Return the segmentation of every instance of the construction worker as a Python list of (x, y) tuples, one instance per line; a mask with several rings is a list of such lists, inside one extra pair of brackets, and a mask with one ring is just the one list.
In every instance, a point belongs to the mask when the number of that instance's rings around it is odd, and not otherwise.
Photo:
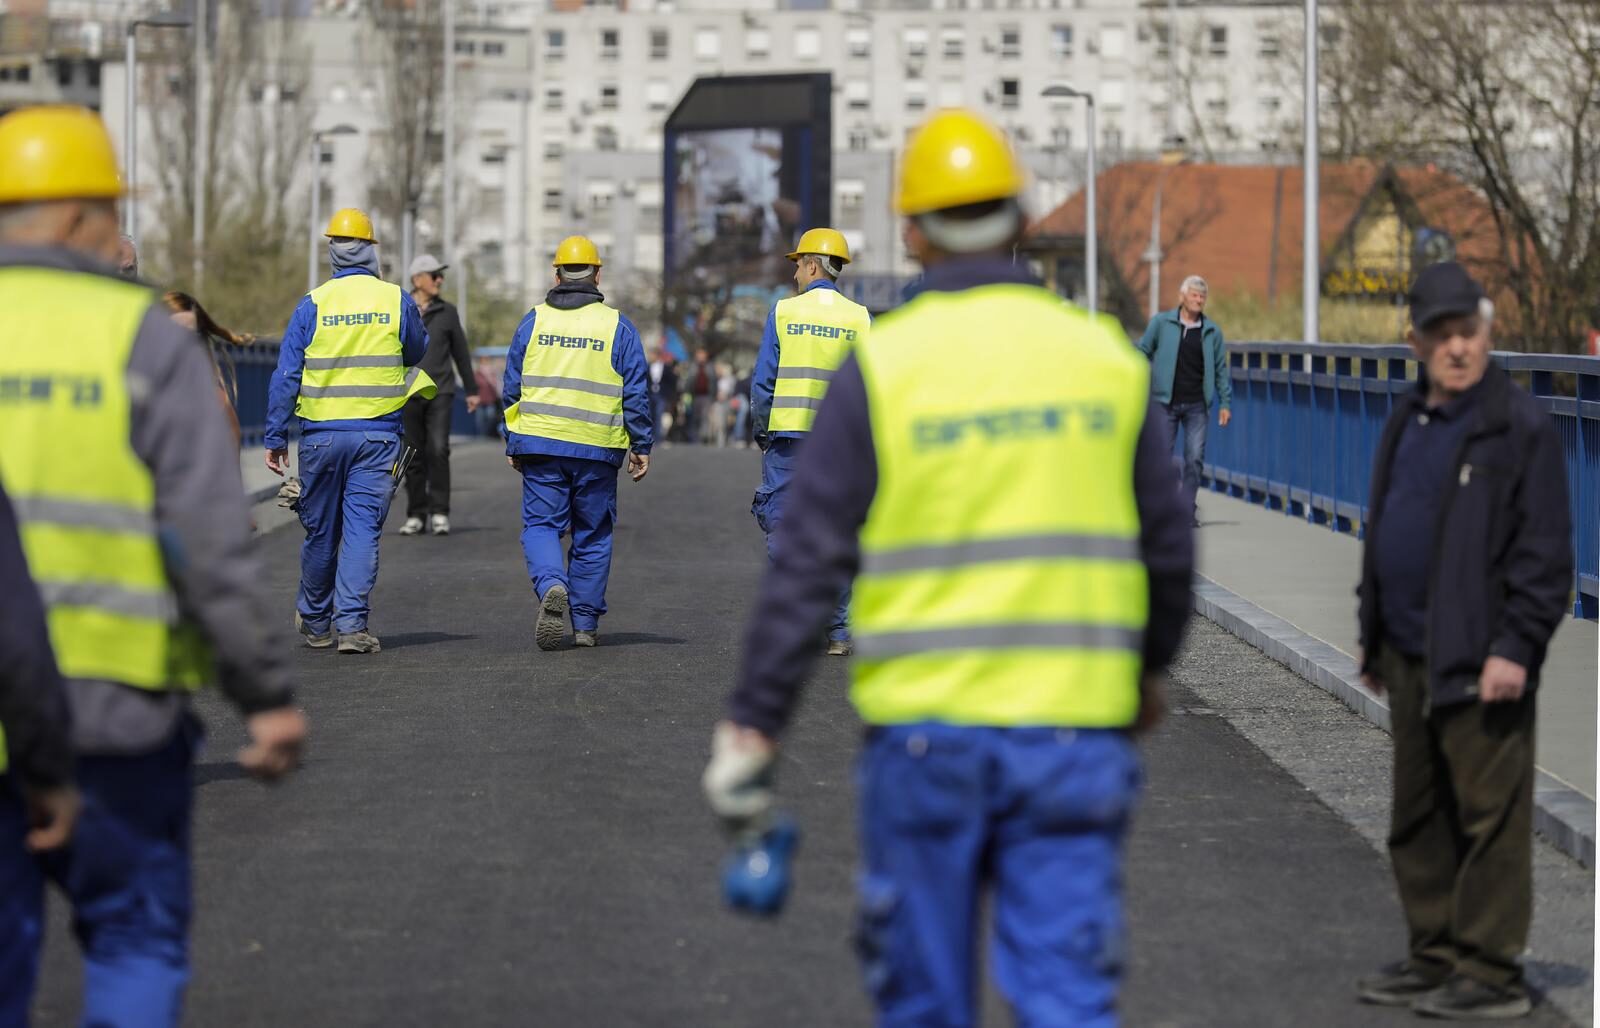
[(1149, 369), (1113, 322), (1093, 319), (1044, 289), (1010, 257), (1024, 229), (1022, 167), (999, 131), (975, 113), (947, 109), (930, 118), (907, 143), (896, 201), (909, 249), (927, 273), (916, 297), (876, 322), (870, 345), (855, 348), (835, 375), (796, 473), (773, 564), (765, 576), (727, 720), (717, 727), (703, 784), (713, 808), (730, 828), (746, 832), (769, 816), (777, 738), (790, 717), (812, 658), (811, 634), (825, 621), (839, 588), (854, 574), (852, 700), (869, 727), (860, 766), (862, 845), (859, 948), (882, 1025), (974, 1024), (977, 915), (986, 889), (994, 910), (994, 975), (1022, 1025), (1112, 1025), (1122, 961), (1121, 845), (1142, 773), (1132, 736), (1160, 716), (1162, 673), (1178, 646), (1189, 607), (1193, 541), (1164, 425), (1149, 407)]
[(28, 571), (47, 607), (49, 633), (72, 711), (77, 787), (85, 798), (72, 843), (36, 858), (16, 843), (25, 820), (14, 785), (0, 785), (0, 1025), (25, 1025), (43, 937), (43, 882), (53, 879), (73, 905), (74, 931), (85, 957), (83, 1024), (178, 1025), (187, 977), (193, 760), (202, 734), (187, 697), (204, 682), (215, 680), (246, 715), (251, 742), (240, 763), (258, 777), (279, 778), (296, 764), (306, 725), (292, 703), (288, 669), (267, 628), (235, 445), (216, 393), (211, 363), (193, 333), (179, 327), (150, 289), (117, 277), (119, 176), (112, 144), (98, 116), (82, 107), (23, 107), (0, 119), (0, 300), (8, 313), (0, 344), (0, 482), (16, 509)]
[(411, 396), (432, 397), (437, 388), (420, 367), (429, 340), (416, 301), (399, 286), (380, 280), (376, 238), (369, 217), (359, 209), (345, 208), (333, 214), (326, 232), (333, 277), (300, 300), (289, 322), (269, 389), (265, 442), (267, 468), (282, 476), (288, 467), (287, 439), (291, 413), (300, 419), (301, 493), (297, 509), (305, 531), (295, 625), (311, 648), (337, 647), (340, 654), (377, 653), (381, 640), (369, 631), (370, 595), (378, 575), (380, 531), (393, 493), (403, 431), (401, 410)]
[[(844, 235), (832, 228), (815, 228), (805, 232), (789, 258), (794, 264), (797, 295), (779, 301), (768, 316), (751, 386), (751, 401), (756, 441), (763, 452), (761, 485), (754, 498), (751, 509), (766, 537), (769, 560), (774, 558), (776, 531), (782, 519), (785, 499), (803, 441), (810, 434), (831, 378), (852, 347), (865, 342), (872, 322), (867, 309), (841, 295), (834, 284), (851, 258)], [(850, 655), (848, 616), (850, 594), (848, 586), (840, 595), (827, 627), (829, 655)]]
[[(612, 555), (618, 472), (626, 457), (630, 477), (637, 483), (647, 475), (653, 439), (648, 368), (637, 330), (630, 320), (605, 303), (599, 288), (602, 261), (594, 242), (572, 235), (556, 248), (554, 288), (520, 322), (509, 347), (503, 385), (508, 461), (523, 474), (523, 548), (528, 571), (540, 603), (534, 634), (539, 649), (554, 650), (565, 640), (568, 611), (577, 647), (597, 646), (598, 619), (606, 612), (605, 596)], [(571, 531), (571, 550), (564, 561), (561, 537)]]

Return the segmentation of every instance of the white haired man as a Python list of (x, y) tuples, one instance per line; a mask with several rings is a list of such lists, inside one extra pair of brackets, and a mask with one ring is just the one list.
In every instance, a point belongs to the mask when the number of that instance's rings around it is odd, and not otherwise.
[[(1192, 501), (1197, 496), (1204, 457), (1209, 411), (1214, 404), (1220, 407), (1218, 425), (1226, 428), (1231, 422), (1231, 388), (1224, 336), (1219, 326), (1203, 314), (1209, 291), (1203, 278), (1192, 274), (1183, 281), (1176, 308), (1158, 313), (1150, 322), (1136, 346), (1152, 361), (1152, 394), (1166, 413), (1175, 446), (1180, 427), (1184, 435), (1183, 483)], [(1193, 524), (1199, 526), (1197, 505)]]

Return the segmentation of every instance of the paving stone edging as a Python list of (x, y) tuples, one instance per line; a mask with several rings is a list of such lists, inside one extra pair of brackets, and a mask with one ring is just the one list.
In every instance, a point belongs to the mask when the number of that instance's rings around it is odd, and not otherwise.
[[(1198, 573), (1193, 590), (1195, 611), (1335, 697), (1386, 732), (1390, 730), (1388, 707), (1384, 701), (1360, 684), (1357, 665), (1350, 656)], [(1534, 822), (1536, 831), (1566, 854), (1592, 870), (1595, 866), (1595, 802), (1541, 769), (1536, 769)]]

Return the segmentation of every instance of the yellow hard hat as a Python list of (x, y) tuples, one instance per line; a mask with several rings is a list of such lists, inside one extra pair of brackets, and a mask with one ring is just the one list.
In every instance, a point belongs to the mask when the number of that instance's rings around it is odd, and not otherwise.
[(357, 239), (376, 243), (372, 221), (366, 213), (356, 208), (344, 208), (335, 212), (329, 222), (325, 235), (331, 238), (342, 238)]
[(79, 199), (113, 199), (122, 196), (124, 191), (112, 142), (100, 117), (86, 108), (66, 105), (46, 105), (21, 108), (0, 118), (0, 204)]
[(804, 232), (795, 250), (787, 255), (788, 259), (795, 262), (803, 255), (818, 255), (834, 257), (844, 264), (849, 264), (851, 259), (847, 242), (842, 233), (832, 228), (815, 228)]
[(589, 238), (575, 235), (563, 239), (557, 246), (552, 266), (558, 268), (567, 265), (581, 265), (597, 267), (603, 266), (597, 247)]
[(1022, 194), (1025, 184), (1022, 168), (1004, 135), (992, 123), (967, 109), (948, 109), (937, 112), (915, 132), (907, 145), (902, 164), (896, 208), (901, 215), (916, 215), (944, 209), (1014, 197)]

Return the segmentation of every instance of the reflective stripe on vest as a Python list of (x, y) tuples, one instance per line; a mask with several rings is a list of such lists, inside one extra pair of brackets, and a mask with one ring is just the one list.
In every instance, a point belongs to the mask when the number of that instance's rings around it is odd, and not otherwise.
[(869, 335), (871, 320), (867, 310), (831, 288), (815, 288), (778, 302), (774, 310), (774, 327), (778, 338), (779, 360), (768, 432), (809, 433), (831, 377), (853, 347), (863, 344)]
[(1148, 612), (1147, 573), (1141, 562), (1132, 466), (1148, 398), (1148, 367), (1120, 332), (1033, 286), (993, 285), (952, 293), (928, 292), (875, 324), (870, 344), (856, 350), (867, 389), (878, 469), (878, 490), (861, 535), (862, 563), (850, 611), (855, 647), (852, 698), (865, 721), (881, 724), (933, 720), (959, 724), (1118, 727), (1131, 724), (1137, 712), (1142, 638)]
[(400, 287), (365, 274), (332, 279), (310, 293), (317, 310), (317, 326), (306, 349), (296, 410), (300, 417), (314, 421), (370, 419), (399, 410), (412, 395), (433, 396), (437, 389), (431, 378), (419, 368), (405, 369), (399, 333), (402, 307)]
[(209, 674), (210, 659), (193, 628), (182, 623), (157, 538), (152, 474), (131, 448), (127, 368), (135, 337), (154, 300), (149, 290), (111, 278), (39, 268), (0, 268), (0, 301), (7, 309), (6, 330), (0, 334), (0, 482), (16, 510), (29, 571), (45, 603), (52, 645), (62, 674), (70, 679), (108, 681), (149, 690), (193, 689)]
[(626, 449), (630, 445), (622, 406), (623, 380), (613, 365), (613, 353), (621, 317), (617, 310), (597, 302), (567, 311), (542, 304), (535, 308), (533, 329), (523, 358), (520, 401), (505, 413), (508, 430), (518, 434), (608, 449)]

